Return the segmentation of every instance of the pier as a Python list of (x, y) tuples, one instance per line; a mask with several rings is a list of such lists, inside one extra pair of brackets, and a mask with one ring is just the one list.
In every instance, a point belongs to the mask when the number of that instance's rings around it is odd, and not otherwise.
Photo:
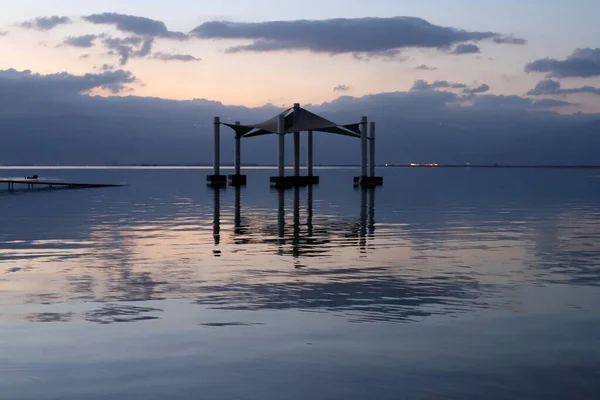
[(49, 189), (56, 188), (69, 188), (73, 189), (86, 188), (117, 187), (125, 186), (121, 184), (108, 184), (86, 183), (75, 183), (51, 180), (35, 179), (26, 179), (0, 179), (0, 183), (4, 183), (8, 184), (8, 191), (13, 193), (15, 189), (15, 185), (26, 185), (28, 190), (32, 190), (38, 187), (44, 187)]

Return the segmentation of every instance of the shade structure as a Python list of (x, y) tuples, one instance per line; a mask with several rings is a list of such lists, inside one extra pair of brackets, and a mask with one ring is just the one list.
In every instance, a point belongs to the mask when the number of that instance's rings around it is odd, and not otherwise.
[[(285, 132), (305, 132), (303, 131), (323, 132), (360, 138), (359, 124), (340, 125), (302, 108), (297, 109), (289, 108), (283, 112), (285, 119)], [(278, 133), (278, 115), (264, 122), (250, 125), (243, 125), (223, 124), (235, 130), (237, 136), (245, 138)]]
[[(374, 151), (375, 139), (373, 135), (370, 139), (367, 134), (367, 119), (363, 116), (360, 123), (341, 125), (304, 109), (297, 103), (292, 107), (263, 122), (243, 125), (239, 124), (219, 123), (232, 129), (235, 133), (236, 146), (235, 159), (235, 165), (236, 177), (243, 177), (240, 173), (240, 139), (272, 134), (277, 134), (279, 138), (278, 157), (278, 175), (270, 178), (271, 184), (278, 188), (310, 185), (319, 183), (319, 177), (313, 175), (313, 132), (321, 132), (346, 136), (361, 139), (361, 175), (354, 180), (364, 187), (372, 181), (376, 185), (381, 185), (381, 177), (374, 177)], [(290, 133), (294, 133), (294, 176), (285, 176), (285, 136)], [(300, 132), (308, 132), (308, 175), (303, 177), (300, 173)], [(367, 158), (369, 143), (371, 148), (371, 177), (367, 172)]]

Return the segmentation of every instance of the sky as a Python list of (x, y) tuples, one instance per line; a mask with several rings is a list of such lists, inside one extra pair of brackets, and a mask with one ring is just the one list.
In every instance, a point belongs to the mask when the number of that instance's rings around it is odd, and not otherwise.
[[(249, 2), (244, 0), (210, 1), (117, 1), (25, 0), (4, 5), (0, 21), (0, 30), (9, 33), (0, 39), (0, 69), (27, 69), (44, 74), (62, 72), (77, 74), (96, 72), (104, 63), (131, 71), (139, 80), (130, 94), (176, 99), (204, 98), (237, 105), (258, 106), (265, 104), (288, 105), (293, 103), (316, 104), (338, 98), (342, 87), (345, 95), (359, 96), (388, 91), (409, 90), (416, 79), (453, 81), (474, 85), (485, 83), (491, 87), (490, 93), (524, 95), (545, 75), (523, 71), (526, 64), (544, 57), (564, 59), (577, 48), (594, 48), (600, 46), (600, 28), (593, 19), (600, 11), (600, 3), (593, 0), (544, 0), (506, 1), (490, 3), (476, 0), (432, 1), (372, 0), (368, 1), (308, 0), (294, 5), (278, 1), (260, 0)], [(66, 37), (105, 33), (117, 37), (132, 36), (127, 32), (120, 32), (109, 24), (97, 25), (82, 21), (80, 17), (107, 12), (144, 17), (163, 22), (169, 30), (187, 33), (206, 22), (215, 21), (252, 22), (307, 20), (350, 19), (369, 17), (388, 18), (398, 16), (418, 17), (439, 26), (471, 31), (496, 32), (528, 40), (525, 45), (501, 45), (488, 41), (479, 41), (480, 53), (456, 55), (434, 48), (406, 47), (395, 59), (375, 58), (356, 59), (351, 52), (336, 54), (310, 52), (303, 49), (268, 52), (226, 53), (227, 48), (252, 41), (246, 38), (226, 39), (194, 39), (183, 42), (160, 38), (155, 41), (154, 48), (163, 53), (192, 55), (202, 61), (166, 61), (137, 58), (120, 67), (118, 57), (106, 55), (106, 49), (100, 45), (88, 48), (59, 45)], [(37, 18), (52, 16), (68, 17), (73, 21), (45, 31), (23, 28), (18, 24)], [(600, 85), (598, 76), (583, 80), (567, 79), (564, 85), (590, 84)], [(595, 111), (600, 104), (595, 99), (573, 95), (590, 106), (583, 106), (585, 111)], [(436, 70), (415, 69), (423, 64)]]
[[(306, 0), (298, 3), (269, 0), (226, 0), (220, 1), (98, 0), (92, 1), (0, 0), (3, 11), (0, 17), (0, 86), (12, 117), (44, 100), (57, 107), (68, 93), (91, 101), (95, 96), (127, 98), (138, 114), (144, 98), (180, 101), (175, 109), (183, 110), (185, 102), (200, 99), (220, 104), (233, 115), (243, 107), (249, 110), (288, 107), (295, 103), (336, 113), (331, 107), (350, 103), (357, 106), (371, 100), (415, 98), (432, 100), (446, 96), (442, 108), (462, 108), (455, 113), (465, 113), (467, 108), (474, 108), (519, 107), (535, 120), (561, 115), (571, 122), (569, 115), (600, 113), (600, 27), (595, 20), (600, 11), (600, 2), (593, 0), (508, 0), (491, 2), (476, 0), (432, 1), (378, 0)], [(8, 111), (4, 109), (5, 123), (16, 131), (25, 127), (7, 119)]]

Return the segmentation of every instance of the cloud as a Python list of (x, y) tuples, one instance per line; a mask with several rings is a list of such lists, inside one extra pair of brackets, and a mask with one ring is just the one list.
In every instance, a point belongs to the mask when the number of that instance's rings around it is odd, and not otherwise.
[(334, 92), (347, 91), (350, 89), (350, 86), (343, 84), (342, 84), (335, 86), (333, 89)]
[(78, 57), (81, 59), (85, 59), (89, 58), (89, 54), (85, 53), (86, 54), (82, 54)]
[(163, 22), (143, 17), (107, 12), (108, 13), (95, 14), (84, 16), (83, 19), (88, 22), (94, 24), (100, 24), (113, 25), (120, 31), (137, 35), (156, 37), (179, 40), (187, 40), (188, 36), (181, 32), (177, 32), (169, 31)]
[[(3, 135), (0, 157), (3, 163), (63, 164), (146, 163), (210, 163), (212, 158), (212, 118), (218, 114), (225, 121), (262, 121), (275, 115), (282, 109), (270, 105), (254, 108), (224, 105), (219, 102), (201, 99), (182, 101), (143, 97), (104, 97), (81, 94), (102, 86), (129, 85), (134, 78), (129, 72), (79, 75), (66, 74), (39, 75), (26, 71), (0, 71), (0, 125)], [(548, 109), (558, 104), (515, 96), (469, 95), (470, 103), (461, 102), (464, 95), (447, 91), (426, 91), (379, 93), (360, 97), (342, 96), (332, 102), (316, 105), (302, 105), (310, 110), (339, 123), (354, 123), (364, 114), (378, 123), (378, 157), (383, 162), (408, 163), (415, 160), (434, 160), (441, 163), (493, 163), (600, 164), (600, 138), (597, 134), (600, 115), (561, 115)], [(323, 134), (318, 143), (325, 163), (352, 164), (357, 162), (358, 140)], [(244, 160), (250, 164), (276, 162), (277, 141), (273, 135), (249, 140), (245, 145)], [(223, 132), (222, 151), (224, 155), (233, 154), (233, 136)]]
[(463, 93), (470, 94), (475, 94), (482, 93), (486, 92), (490, 90), (490, 86), (486, 84), (482, 84), (477, 87), (473, 88), (465, 88), (463, 91)]
[(75, 96), (88, 92), (93, 89), (105, 89), (115, 94), (117, 94), (124, 90), (128, 84), (134, 83), (137, 79), (128, 71), (120, 70), (95, 74), (73, 75), (66, 72), (46, 75), (34, 73), (28, 70), (20, 71), (10, 69), (8, 70), (0, 70), (0, 85), (3, 93), (16, 98), (33, 94), (42, 95), (49, 99), (58, 98), (66, 96)]
[(528, 98), (515, 95), (482, 95), (476, 97), (473, 102), (473, 107), (485, 108), (489, 109), (493, 108), (498, 109), (536, 110), (571, 105), (575, 104), (552, 99), (534, 100)]
[(41, 17), (21, 23), (21, 26), (27, 29), (33, 29), (41, 31), (48, 31), (60, 25), (72, 23), (71, 19), (67, 17), (52, 16), (50, 17)]
[(416, 80), (413, 85), (410, 91), (422, 91), (442, 89), (466, 89), (469, 87), (463, 83), (459, 83), (451, 82), (444, 80), (437, 80), (432, 83), (431, 84), (424, 80)]
[(94, 41), (100, 36), (91, 34), (76, 36), (70, 36), (64, 39), (62, 43), (64, 45), (72, 46), (76, 47), (85, 48), (94, 47)]
[(544, 108), (542, 109), (550, 108), (576, 105), (576, 104), (560, 100), (552, 99), (541, 99), (543, 100), (538, 100), (533, 102), (531, 105), (532, 108)]
[(0, 31), (0, 37), (6, 36), (10, 33), (8, 31)]
[(420, 80), (415, 80), (410, 92), (434, 91), (440, 89), (462, 89), (462, 93), (467, 94), (476, 94), (483, 93), (489, 91), (490, 87), (485, 83), (478, 86), (474, 88), (469, 87), (467, 84), (463, 83), (452, 82), (444, 80), (437, 80), (431, 83), (425, 80), (419, 79)]
[(525, 72), (547, 72), (549, 77), (556, 77), (560, 78), (571, 77), (578, 77), (585, 78), (589, 77), (600, 76), (600, 48), (578, 48), (569, 56), (564, 60), (559, 60), (550, 58), (538, 59), (526, 65)]
[(497, 37), (493, 39), (494, 43), (501, 44), (526, 45), (524, 44), (528, 43), (526, 39), (511, 37), (513, 36), (506, 36), (504, 37)]
[(152, 58), (159, 60), (166, 61), (171, 61), (192, 62), (196, 62), (201, 61), (201, 59), (191, 55), (187, 54), (173, 54), (158, 52), (153, 54)]
[(423, 64), (419, 66), (414, 69), (420, 70), (431, 71), (439, 69), (437, 67), (429, 66)]
[(541, 81), (536, 85), (534, 89), (530, 90), (527, 94), (532, 96), (545, 95), (559, 95), (580, 94), (585, 93), (597, 95), (600, 95), (600, 88), (590, 86), (586, 86), (575, 88), (569, 88), (565, 89), (561, 88), (560, 82), (551, 79), (547, 79)]
[(110, 64), (106, 64), (106, 63), (99, 67), (100, 70), (105, 71), (111, 71), (115, 69), (115, 66)]
[(149, 55), (152, 50), (154, 39), (153, 37), (145, 37), (131, 36), (133, 37), (119, 38), (109, 37), (104, 39), (103, 43), (106, 48), (110, 50), (109, 54), (113, 53), (118, 55), (120, 59), (120, 65), (126, 65), (130, 58), (141, 58)]
[(247, 52), (264, 52), (286, 50), (306, 50), (318, 53), (340, 54), (345, 53), (378, 53), (405, 48), (441, 48), (468, 41), (478, 41), (486, 39), (503, 38), (499, 33), (469, 31), (434, 25), (420, 18), (408, 17), (393, 17), (389, 18), (374, 18), (276, 21), (252, 23), (246, 22), (218, 21), (206, 22), (195, 28), (189, 35), (204, 39), (229, 39), (254, 40), (250, 43), (229, 47), (226, 51), (230, 53)]
[(451, 53), (456, 55), (471, 54), (475, 54), (480, 53), (480, 49), (477, 45), (471, 44), (460, 44), (455, 47), (455, 48)]

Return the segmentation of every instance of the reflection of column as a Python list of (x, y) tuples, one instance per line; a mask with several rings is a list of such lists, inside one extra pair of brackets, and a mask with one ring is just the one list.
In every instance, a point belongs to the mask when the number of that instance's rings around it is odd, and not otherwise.
[(308, 236), (311, 237), (313, 236), (313, 186), (308, 184), (307, 189), (307, 224)]
[(235, 186), (235, 190), (234, 211), (234, 227), (238, 230), (241, 226), (241, 187), (239, 186)]
[(218, 248), (220, 241), (220, 191), (217, 187), (213, 192), (213, 236), (215, 248), (212, 253), (216, 256), (220, 256), (221, 252)]
[(367, 189), (361, 186), (361, 195), (360, 218), (359, 243), (359, 247), (362, 253), (365, 250), (366, 246), (367, 221)]
[(284, 242), (285, 228), (285, 191), (279, 188), (278, 193), (278, 234), (281, 244), (285, 243)]
[(293, 257), (299, 257), (300, 241), (300, 188), (296, 186), (294, 189), (293, 219)]
[(375, 228), (375, 188), (370, 188), (369, 190), (368, 207), (368, 232), (370, 237), (374, 236)]

